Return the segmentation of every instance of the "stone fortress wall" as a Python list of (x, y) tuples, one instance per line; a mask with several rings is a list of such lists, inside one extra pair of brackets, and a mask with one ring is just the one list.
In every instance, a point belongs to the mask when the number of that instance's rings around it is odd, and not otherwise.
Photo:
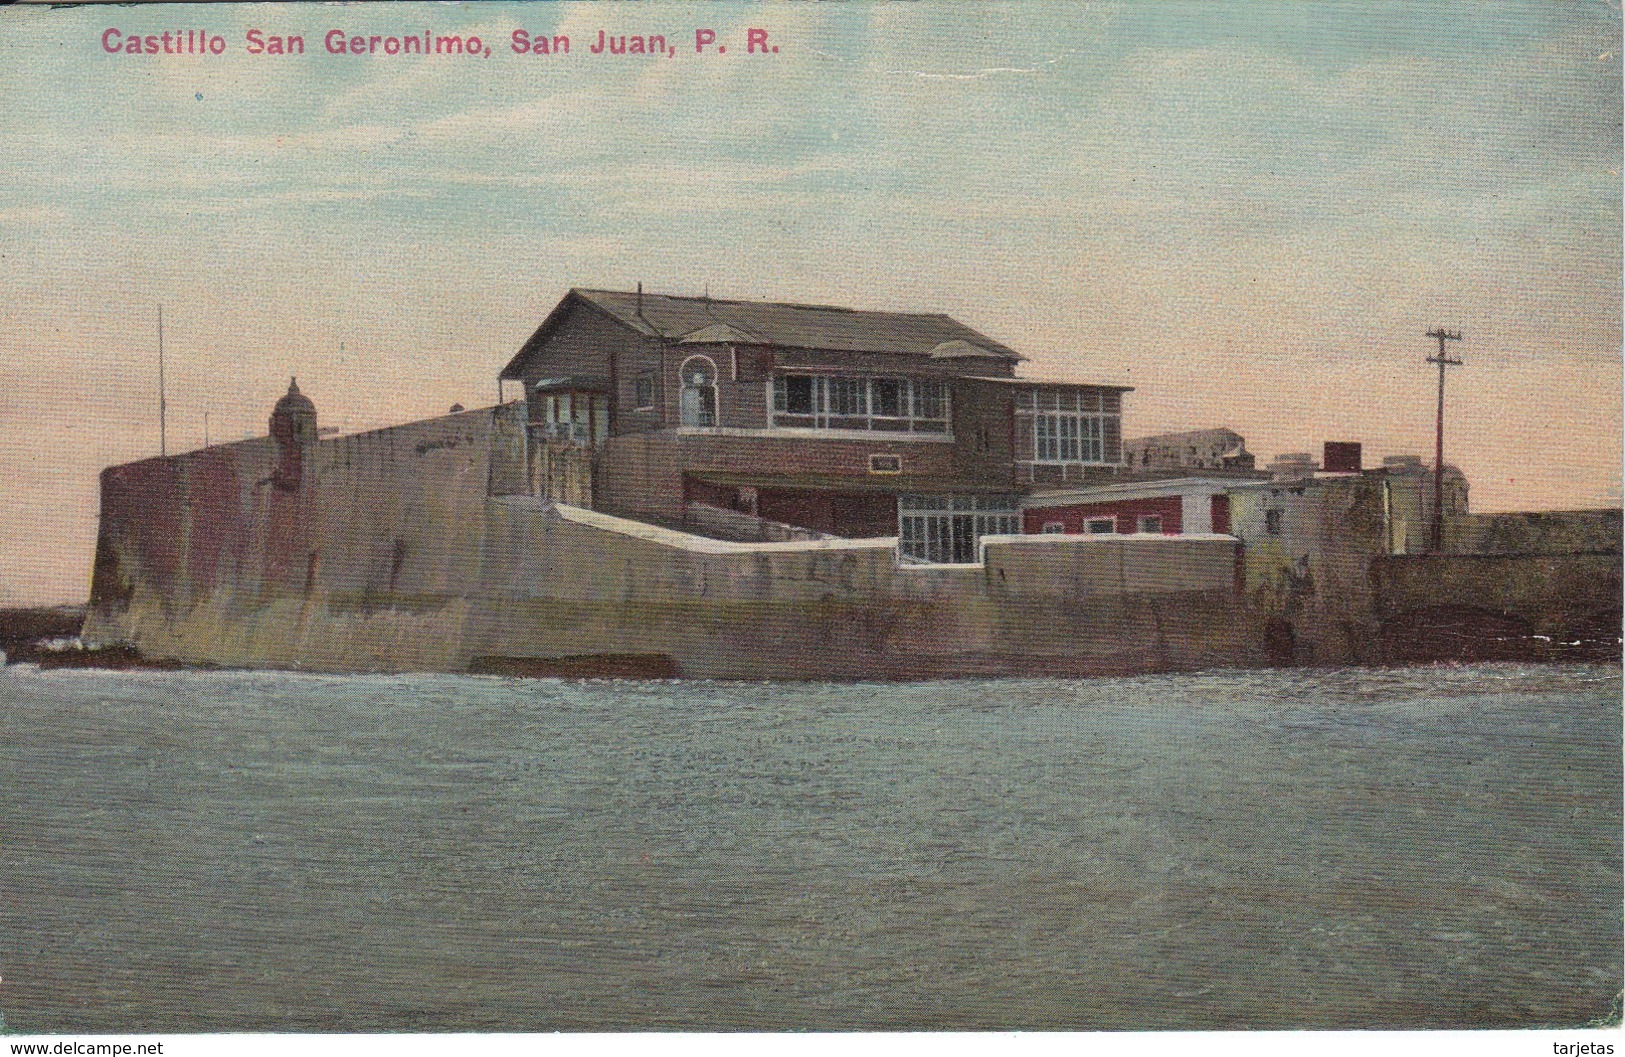
[(1262, 663), (1262, 643), (1237, 591), (1238, 543), (1228, 536), (990, 537), (979, 566), (900, 566), (891, 540), (823, 540), (730, 544), (529, 496), (521, 408), (507, 405), (297, 446), (267, 438), (109, 468), (102, 477), (102, 524), (84, 637), (91, 643), (131, 645), (148, 658), (218, 666), (356, 670), (508, 671), (532, 674), (658, 674), (749, 679), (904, 678), (983, 674), (1100, 674)]

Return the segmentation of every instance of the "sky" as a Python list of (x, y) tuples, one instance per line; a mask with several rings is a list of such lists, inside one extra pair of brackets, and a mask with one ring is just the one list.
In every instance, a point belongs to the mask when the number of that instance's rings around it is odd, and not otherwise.
[[(0, 9), (0, 499), (0, 605), (83, 600), (88, 592), (100, 469), (158, 453), (156, 306), (163, 304), (170, 452), (226, 440), (258, 435), (291, 374), (316, 403), (322, 424), (352, 432), (495, 402), (497, 372), (572, 285), (947, 313), (1024, 353), (1030, 376), (1127, 384), (1126, 436), (1226, 425), (1263, 460), (1337, 439), (1363, 442), (1368, 464), (1388, 454), (1432, 454), (1436, 376), (1425, 331), (1442, 325), (1464, 333), (1449, 380), (1446, 457), (1468, 475), (1477, 512), (1621, 504), (1621, 13), (1615, 2), (1323, 2), (923, 3), (226, 5)], [(322, 41), (333, 28), (351, 35), (478, 34), (491, 56), (329, 55)], [(198, 28), (223, 39), (220, 56), (107, 53), (105, 30), (127, 37)], [(597, 33), (667, 36), (673, 56), (590, 54)], [(247, 30), (306, 38), (303, 56), (248, 55)], [(569, 56), (514, 54), (513, 30), (572, 38)], [(745, 54), (748, 28), (765, 29), (777, 53)], [(713, 29), (727, 53), (693, 50), (699, 28)]]

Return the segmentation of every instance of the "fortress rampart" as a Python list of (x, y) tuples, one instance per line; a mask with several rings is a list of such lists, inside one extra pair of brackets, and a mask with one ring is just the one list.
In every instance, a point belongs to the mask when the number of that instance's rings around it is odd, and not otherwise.
[(899, 565), (892, 540), (828, 540), (730, 544), (528, 496), (521, 408), (507, 405), (328, 440), (260, 439), (110, 468), (102, 476), (102, 521), (84, 636), (90, 643), (131, 645), (150, 658), (200, 664), (341, 671), (395, 670), (652, 673), (729, 678), (891, 678), (987, 674), (1100, 674), (1262, 663), (1263, 644), (1237, 593), (1238, 544), (1231, 536), (988, 537), (981, 565)]

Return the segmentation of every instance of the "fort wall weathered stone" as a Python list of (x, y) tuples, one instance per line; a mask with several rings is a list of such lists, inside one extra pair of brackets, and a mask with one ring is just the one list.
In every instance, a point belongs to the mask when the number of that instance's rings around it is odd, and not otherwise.
[(1260, 646), (1234, 592), (1237, 545), (1230, 537), (990, 537), (979, 566), (899, 566), (891, 540), (830, 540), (751, 544), (710, 540), (513, 493), (524, 479), (522, 421), (511, 405), (310, 444), (296, 489), (280, 484), (274, 471), (288, 459), (267, 439), (111, 468), (103, 476), (103, 516), (86, 638), (92, 642), (129, 644), (150, 658), (226, 666), (358, 670), (467, 670), (478, 663), (544, 661), (580, 657), (665, 658), (681, 675), (748, 678), (890, 678), (993, 673), (1107, 673), (1259, 662)]
[(1414, 542), (1399, 531), (1393, 482), (1382, 472), (1314, 479), (1263, 482), (1231, 491), (1232, 528), (1243, 542), (1243, 588), (1249, 608), (1264, 628), (1272, 662), (1311, 665), (1382, 664), (1499, 659), (1619, 659), (1620, 511), (1602, 510), (1459, 516), (1446, 522), (1446, 555), (1405, 554)]
[(1412, 555), (1379, 557), (1372, 562), (1371, 577), (1384, 660), (1391, 663), (1431, 659), (1551, 659), (1620, 660), (1622, 576), (1619, 556), (1592, 552), (1568, 554)]
[(1248, 603), (1264, 624), (1283, 630), (1286, 640), (1272, 649), (1272, 661), (1320, 666), (1356, 663), (1383, 663), (1378, 625), (1368, 570), (1371, 557), (1386, 550), (1380, 478), (1361, 475), (1321, 482), (1267, 482), (1231, 492), (1232, 526), (1244, 542), (1244, 588)]
[(1459, 553), (1486, 555), (1620, 554), (1622, 541), (1622, 511), (1616, 508), (1465, 515), (1457, 520), (1454, 545), (1449, 549)]
[(188, 455), (109, 468), (103, 475), (102, 523), (85, 635), (91, 641), (130, 643), (149, 656), (226, 665), (358, 669), (442, 669), (456, 666), (468, 588), (478, 574), (484, 510), (494, 475), (512, 459), (500, 413), (488, 409), (313, 444), (299, 490), (286, 492), (273, 478), (277, 449), (269, 439), (215, 447)]
[(1246, 631), (1234, 618), (1234, 541), (1221, 537), (1176, 544), (1155, 538), (1096, 541), (1076, 539), (1034, 547), (1019, 539), (990, 539), (984, 566), (899, 566), (890, 539), (744, 545), (704, 540), (599, 514), (511, 498), (491, 505), (478, 621), (467, 629), (471, 657), (566, 656), (585, 653), (668, 654), (688, 673), (750, 678), (895, 677), (982, 672), (1074, 672), (1152, 670), (1244, 661), (1254, 656)]

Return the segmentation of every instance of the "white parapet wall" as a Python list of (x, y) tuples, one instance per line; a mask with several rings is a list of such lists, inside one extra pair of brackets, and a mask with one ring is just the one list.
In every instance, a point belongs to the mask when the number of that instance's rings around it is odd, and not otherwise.
[[(896, 551), (897, 537), (750, 542), (718, 540), (566, 504), (552, 504), (559, 517), (574, 523), (692, 553), (715, 554), (788, 553), (831, 551)], [(501, 502), (517, 503), (523, 500), (506, 499)]]
[(1121, 671), (1231, 663), (1249, 654), (1233, 613), (1237, 541), (1230, 536), (988, 537), (981, 564), (921, 566), (898, 563), (895, 538), (752, 543), (714, 540), (647, 523), (538, 500), (501, 499), (490, 502), (480, 591), (464, 638), (471, 658), (519, 659), (593, 655), (666, 656), (682, 674), (749, 678), (896, 677), (949, 674)]

